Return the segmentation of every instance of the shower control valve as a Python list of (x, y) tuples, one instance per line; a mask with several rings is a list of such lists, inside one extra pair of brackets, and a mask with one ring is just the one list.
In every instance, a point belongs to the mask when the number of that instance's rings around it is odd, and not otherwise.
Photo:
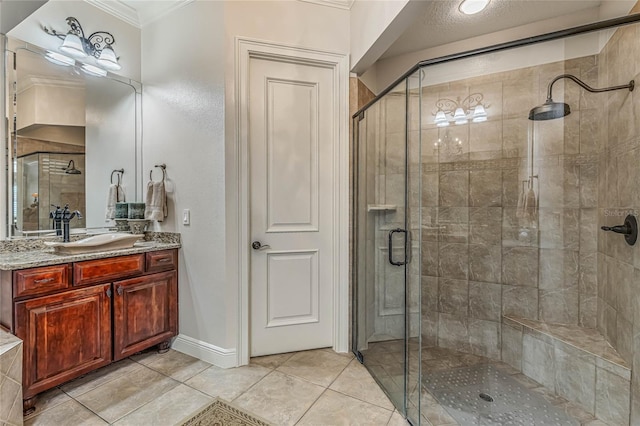
[(616, 233), (623, 234), (626, 242), (632, 246), (636, 243), (638, 234), (638, 230), (637, 221), (634, 215), (627, 215), (624, 224), (611, 227), (606, 226), (602, 226), (601, 229), (605, 231), (610, 231)]

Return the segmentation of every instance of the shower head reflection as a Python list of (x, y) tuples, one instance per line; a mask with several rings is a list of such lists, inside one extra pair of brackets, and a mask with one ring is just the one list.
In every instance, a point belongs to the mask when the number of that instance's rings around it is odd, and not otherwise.
[(65, 174), (71, 174), (78, 175), (82, 173), (81, 171), (75, 168), (75, 165), (74, 160), (70, 160), (67, 166), (67, 167), (61, 169), (65, 171)]

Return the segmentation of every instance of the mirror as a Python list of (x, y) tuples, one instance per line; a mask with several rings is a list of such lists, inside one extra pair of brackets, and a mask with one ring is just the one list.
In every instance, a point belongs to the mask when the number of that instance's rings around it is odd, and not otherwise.
[(65, 66), (53, 63), (46, 59), (44, 50), (18, 40), (7, 38), (7, 49), (11, 54), (6, 56), (7, 95), (14, 100), (8, 104), (9, 140), (8, 144), (9, 184), (9, 236), (34, 236), (46, 234), (53, 228), (49, 214), (53, 206), (69, 204), (69, 209), (81, 211), (84, 218), (71, 220), (71, 228), (108, 228), (114, 225), (113, 220), (106, 220), (107, 196), (111, 184), (119, 184), (124, 191), (125, 202), (139, 201), (142, 195), (141, 160), (139, 141), (141, 84), (130, 80), (115, 76), (99, 77), (85, 74), (79, 66)]

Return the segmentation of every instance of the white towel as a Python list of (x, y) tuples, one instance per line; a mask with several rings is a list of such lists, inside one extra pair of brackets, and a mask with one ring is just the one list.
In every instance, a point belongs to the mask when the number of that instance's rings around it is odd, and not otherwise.
[(115, 216), (116, 203), (125, 201), (125, 197), (123, 189), (120, 185), (114, 184), (110, 184), (107, 199), (105, 217), (105, 221), (114, 220)]
[(149, 181), (147, 185), (147, 190), (145, 206), (145, 213), (144, 215), (145, 219), (154, 220), (161, 222), (167, 217), (168, 213), (164, 181), (154, 182), (156, 181)]

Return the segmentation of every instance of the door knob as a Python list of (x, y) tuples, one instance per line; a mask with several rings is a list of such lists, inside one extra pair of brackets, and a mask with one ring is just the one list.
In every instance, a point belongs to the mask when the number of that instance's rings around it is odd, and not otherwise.
[(254, 241), (252, 244), (252, 248), (255, 250), (260, 250), (269, 249), (272, 248), (268, 245), (262, 245), (261, 242), (258, 241)]

